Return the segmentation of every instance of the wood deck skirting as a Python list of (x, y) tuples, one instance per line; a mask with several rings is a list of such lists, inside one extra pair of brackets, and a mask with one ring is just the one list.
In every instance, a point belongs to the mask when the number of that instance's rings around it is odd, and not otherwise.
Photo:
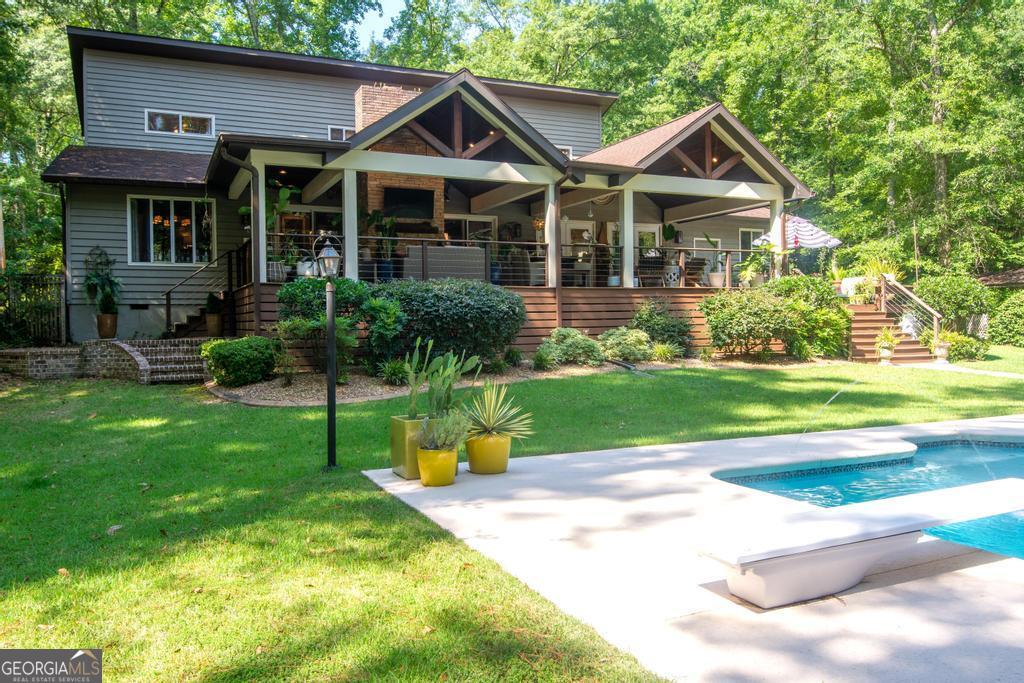
[[(560, 289), (563, 326), (587, 331), (591, 336), (628, 323), (636, 309), (644, 299), (655, 297), (667, 300), (671, 311), (688, 314), (693, 324), (693, 345), (697, 347), (707, 346), (708, 338), (704, 317), (696, 307), (702, 299), (722, 290), (707, 288), (565, 288)], [(508, 287), (523, 298), (527, 313), (527, 320), (513, 346), (527, 351), (534, 350), (557, 325), (557, 308), (556, 289), (552, 287)], [(240, 336), (255, 333), (252, 286), (247, 285), (236, 291), (238, 330)], [(261, 288), (261, 311), (263, 328), (277, 321), (277, 291), (280, 285), (266, 282)]]

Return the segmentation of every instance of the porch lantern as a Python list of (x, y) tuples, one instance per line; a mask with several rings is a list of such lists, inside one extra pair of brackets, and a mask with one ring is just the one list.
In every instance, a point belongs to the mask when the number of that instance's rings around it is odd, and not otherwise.
[(326, 279), (325, 287), (326, 291), (326, 349), (327, 433), (327, 464), (325, 469), (329, 470), (336, 467), (336, 411), (337, 357), (335, 319), (335, 289), (334, 278), (338, 275), (341, 265), (341, 257), (332, 244), (334, 237), (325, 231), (322, 231), (312, 247), (315, 253), (319, 242), (323, 244), (316, 257), (320, 276)]

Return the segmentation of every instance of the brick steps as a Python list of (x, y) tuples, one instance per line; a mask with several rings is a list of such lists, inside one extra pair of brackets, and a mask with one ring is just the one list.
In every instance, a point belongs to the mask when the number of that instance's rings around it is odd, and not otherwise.
[(136, 352), (142, 356), (148, 364), (149, 383), (193, 383), (205, 381), (205, 369), (200, 354), (200, 346), (209, 339), (205, 337), (188, 337), (156, 340), (133, 340), (128, 342)]
[[(851, 337), (851, 359), (858, 362), (877, 363), (879, 359), (875, 344), (876, 339), (881, 329), (888, 326), (895, 327), (896, 321), (883, 312), (876, 310), (872, 304), (847, 305), (847, 307), (853, 314)], [(903, 335), (893, 351), (892, 364), (904, 364), (930, 362), (935, 359), (929, 349), (916, 340)]]

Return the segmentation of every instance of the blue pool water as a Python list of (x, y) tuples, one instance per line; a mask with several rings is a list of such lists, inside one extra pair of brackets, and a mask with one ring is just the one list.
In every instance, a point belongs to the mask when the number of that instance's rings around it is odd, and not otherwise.
[[(798, 471), (737, 477), (724, 477), (726, 481), (825, 507), (830, 507), (1010, 477), (1024, 478), (1024, 444), (973, 443), (966, 440), (933, 445), (922, 445), (913, 457), (855, 468), (828, 468), (802, 473)], [(1024, 558), (1024, 511), (928, 529), (927, 533), (940, 538), (1000, 554)]]

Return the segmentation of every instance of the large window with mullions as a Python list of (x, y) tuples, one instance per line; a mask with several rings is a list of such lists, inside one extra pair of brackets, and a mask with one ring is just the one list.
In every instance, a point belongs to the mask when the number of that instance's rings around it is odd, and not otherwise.
[(186, 198), (129, 196), (128, 201), (129, 262), (139, 264), (176, 264), (183, 265), (209, 262), (215, 248), (215, 204), (213, 200)]

